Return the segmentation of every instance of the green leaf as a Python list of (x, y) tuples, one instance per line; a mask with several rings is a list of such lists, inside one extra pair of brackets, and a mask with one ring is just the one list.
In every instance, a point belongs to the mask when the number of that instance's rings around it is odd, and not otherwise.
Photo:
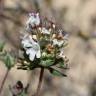
[(63, 61), (65, 60), (61, 58), (61, 60), (58, 60), (58, 62), (57, 67), (63, 69), (69, 69), (67, 62)]
[(64, 61), (59, 61), (58, 65), (59, 63), (59, 67), (65, 67)]
[(4, 48), (5, 43), (4, 42), (0, 42), (0, 52), (2, 52)]
[(59, 71), (53, 68), (49, 68), (50, 73), (54, 75), (55, 76), (62, 76), (67, 77), (67, 75), (62, 73)]
[(4, 59), (4, 62), (7, 68), (9, 69), (14, 66), (15, 62), (14, 56), (13, 58), (9, 53), (7, 53)]
[(39, 64), (40, 65), (44, 67), (48, 67), (53, 65), (55, 61), (54, 55), (52, 54), (48, 54), (43, 56), (42, 55), (41, 60)]
[(4, 52), (0, 52), (0, 60), (3, 61), (4, 61), (4, 57), (6, 56), (7, 52), (5, 50)]
[(44, 67), (48, 67), (54, 64), (54, 60), (49, 59), (47, 60), (41, 60), (40, 66), (41, 65)]

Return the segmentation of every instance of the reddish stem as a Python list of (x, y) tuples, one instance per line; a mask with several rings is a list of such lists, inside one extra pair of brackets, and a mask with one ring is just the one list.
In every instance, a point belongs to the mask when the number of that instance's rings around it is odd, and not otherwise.
[(40, 95), (40, 91), (42, 83), (44, 72), (44, 68), (41, 68), (40, 74), (39, 81), (37, 89), (35, 96), (39, 96)]
[(3, 80), (1, 84), (0, 91), (0, 96), (1, 96), (2, 91), (6, 80), (9, 72), (9, 70), (7, 70)]

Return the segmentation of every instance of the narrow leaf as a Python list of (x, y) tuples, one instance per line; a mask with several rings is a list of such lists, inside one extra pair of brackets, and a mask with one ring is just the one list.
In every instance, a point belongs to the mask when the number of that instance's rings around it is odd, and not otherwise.
[(67, 77), (67, 75), (62, 73), (59, 71), (53, 68), (49, 68), (50, 73), (56, 76), (62, 76)]
[(4, 42), (0, 42), (0, 52), (2, 52), (4, 48), (5, 43)]

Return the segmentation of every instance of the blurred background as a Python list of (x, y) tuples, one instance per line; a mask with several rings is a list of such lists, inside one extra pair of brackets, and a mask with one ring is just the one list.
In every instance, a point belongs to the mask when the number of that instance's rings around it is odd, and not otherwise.
[[(69, 65), (70, 69), (65, 73), (69, 76), (67, 78), (59, 77), (55, 77), (51, 75), (46, 71), (45, 76), (44, 74), (44, 79), (41, 91), (41, 96), (96, 96), (96, 0), (0, 0), (0, 41), (2, 41), (6, 42), (6, 49), (9, 50), (13, 49), (15, 54), (19, 48), (20, 44), (20, 40), (19, 37), (20, 33), (24, 27), (25, 26), (26, 18), (28, 18), (28, 13), (34, 11), (40, 11), (40, 15), (47, 17), (51, 20), (56, 22), (56, 23), (60, 24), (69, 35), (68, 40), (68, 46), (64, 49), (65, 54), (69, 59)], [(28, 71), (17, 70), (14, 66), (10, 72), (10, 74), (9, 74), (2, 93), (2, 96), (11, 96), (11, 91), (10, 93), (8, 85), (13, 85), (15, 84), (17, 80), (21, 80), (23, 83), (25, 87), (28, 82), (30, 82), (29, 93), (30, 94), (34, 93), (36, 91), (39, 73), (40, 70), (36, 70), (32, 72)], [(2, 62), (0, 62), (0, 85), (2, 81), (5, 73), (6, 72), (6, 68)]]

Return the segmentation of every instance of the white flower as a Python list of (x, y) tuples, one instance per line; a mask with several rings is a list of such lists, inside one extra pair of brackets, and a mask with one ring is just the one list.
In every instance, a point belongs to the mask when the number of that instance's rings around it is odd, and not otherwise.
[(50, 32), (50, 31), (43, 27), (41, 30), (41, 33), (46, 34), (48, 34), (49, 36)]
[(40, 25), (38, 24), (40, 24), (40, 20), (39, 13), (30, 13), (29, 16), (29, 18), (27, 22), (26, 21), (27, 29), (30, 29), (30, 24), (32, 28), (33, 27)]
[(32, 62), (36, 56), (37, 59), (38, 58), (42, 57), (41, 56), (40, 48), (39, 44), (32, 39), (31, 35), (27, 35), (26, 38), (23, 38), (21, 43), (22, 43), (23, 48), (26, 50), (26, 54), (29, 55), (29, 58)]
[(60, 55), (59, 53), (59, 57), (65, 58), (64, 51), (65, 50), (61, 50)]
[(64, 40), (61, 40), (53, 39), (53, 45), (56, 45), (60, 47), (64, 44)]

